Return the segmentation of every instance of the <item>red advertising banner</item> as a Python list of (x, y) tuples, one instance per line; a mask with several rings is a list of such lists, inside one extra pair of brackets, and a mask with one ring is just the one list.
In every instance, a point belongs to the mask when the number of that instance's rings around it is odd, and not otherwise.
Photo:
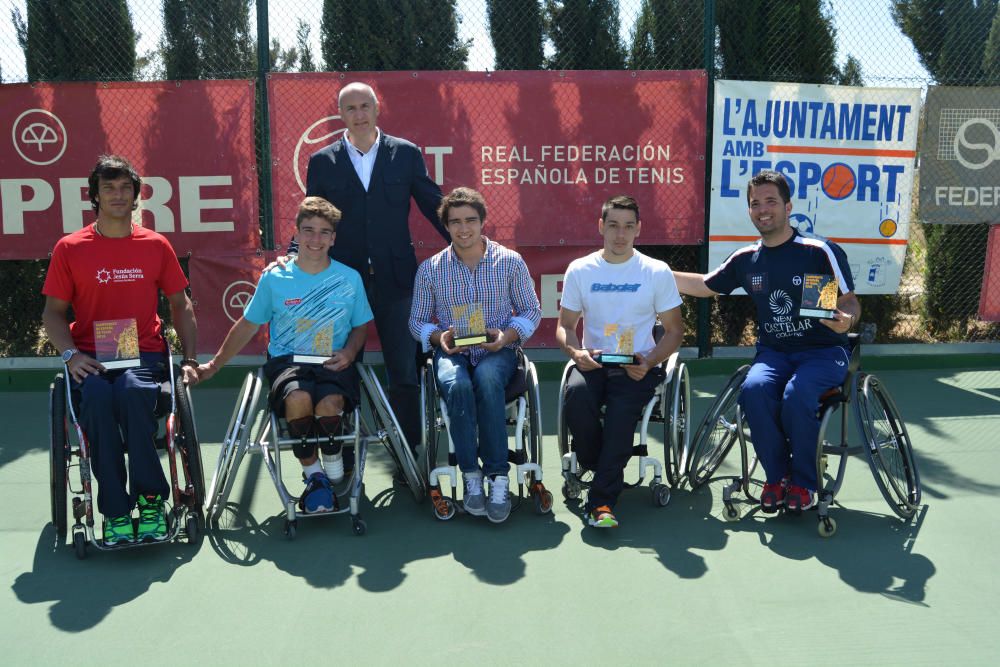
[(9, 141), (0, 142), (0, 259), (44, 259), (60, 236), (75, 231), (94, 219), (87, 193), (87, 178), (100, 153), (118, 153), (131, 160), (143, 180), (141, 224), (166, 235), (180, 256), (202, 250), (253, 250), (260, 247), (254, 141), (254, 84), (250, 80), (152, 82), (21, 84), (0, 86), (0, 128)]
[(988, 244), (979, 309), (979, 319), (983, 321), (1000, 322), (1000, 225), (991, 225), (989, 231)]
[[(276, 243), (282, 248), (290, 239), (297, 205), (304, 193), (308, 160), (314, 152), (340, 139), (344, 131), (335, 100), (342, 85), (360, 80), (373, 86), (380, 100), (379, 127), (389, 134), (406, 138), (422, 149), (429, 173), (446, 191), (462, 184), (482, 191), (489, 207), (488, 235), (510, 247), (590, 244), (579, 233), (599, 217), (601, 204), (611, 196), (624, 193), (636, 197), (641, 207), (643, 244), (698, 244), (703, 242), (706, 115), (706, 80), (704, 71), (379, 72), (359, 73), (271, 74), (268, 81), (273, 165), (273, 193)], [(416, 246), (440, 247), (440, 237), (413, 206), (410, 226)]]

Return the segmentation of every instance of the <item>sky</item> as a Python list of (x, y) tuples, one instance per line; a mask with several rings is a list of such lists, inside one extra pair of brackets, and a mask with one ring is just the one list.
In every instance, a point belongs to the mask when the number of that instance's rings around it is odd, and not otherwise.
[[(909, 41), (892, 22), (889, 8), (891, 0), (832, 0), (831, 6), (838, 37), (838, 62), (842, 64), (850, 53), (860, 60), (867, 85), (896, 87), (925, 85), (930, 77), (920, 63)], [(319, 58), (319, 25), (323, 0), (272, 0), (269, 18), (270, 37), (278, 38), (284, 49), (294, 45), (297, 20), (301, 18), (313, 25), (311, 36), (315, 57)], [(490, 41), (484, 0), (458, 0), (458, 12), (463, 19), (460, 28), (461, 38), (472, 41), (467, 68), (473, 72), (493, 69), (493, 51)], [(0, 0), (0, 63), (5, 81), (23, 81), (26, 77), (22, 52), (17, 43), (10, 13), (16, 6), (24, 15), (24, 0)], [(154, 49), (161, 33), (161, 3), (156, 0), (129, 0), (129, 5), (137, 30), (141, 35), (137, 50), (141, 54)], [(627, 43), (641, 0), (620, 0), (622, 22), (621, 36)], [(250, 18), (255, 24), (255, 14)]]

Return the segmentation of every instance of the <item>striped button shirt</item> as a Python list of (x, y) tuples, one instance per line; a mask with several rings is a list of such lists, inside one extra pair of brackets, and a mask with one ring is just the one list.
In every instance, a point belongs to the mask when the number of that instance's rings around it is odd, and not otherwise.
[[(430, 337), (434, 332), (446, 330), (452, 325), (452, 307), (477, 303), (482, 304), (486, 328), (503, 330), (510, 327), (518, 332), (521, 341), (506, 345), (510, 348), (527, 341), (539, 324), (541, 317), (541, 309), (529, 271), (523, 258), (517, 253), (484, 237), (486, 248), (483, 256), (473, 272), (457, 255), (451, 245), (423, 262), (416, 275), (409, 327), (412, 336), (422, 343), (425, 351), (430, 351)], [(477, 346), (466, 351), (473, 366), (486, 355), (487, 351)]]

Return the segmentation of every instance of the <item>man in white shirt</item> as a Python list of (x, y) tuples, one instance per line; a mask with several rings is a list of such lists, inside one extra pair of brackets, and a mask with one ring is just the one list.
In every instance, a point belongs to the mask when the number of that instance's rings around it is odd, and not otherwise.
[[(634, 243), (641, 230), (638, 205), (630, 196), (615, 196), (604, 203), (598, 225), (604, 244), (603, 249), (573, 261), (566, 271), (556, 334), (559, 345), (575, 364), (567, 380), (564, 412), (580, 465), (594, 472), (586, 506), (588, 525), (605, 528), (619, 525), (612, 510), (624, 485), (624, 469), (631, 455), (635, 428), (643, 407), (665, 376), (660, 366), (679, 346), (683, 336), (679, 294), (670, 267), (635, 250)], [(610, 365), (605, 355), (633, 356), (632, 363)], [(659, 342), (653, 342), (653, 326), (658, 319), (665, 330)], [(577, 326), (582, 316), (585, 325), (582, 346), (577, 336)], [(600, 409), (605, 409), (602, 425)]]

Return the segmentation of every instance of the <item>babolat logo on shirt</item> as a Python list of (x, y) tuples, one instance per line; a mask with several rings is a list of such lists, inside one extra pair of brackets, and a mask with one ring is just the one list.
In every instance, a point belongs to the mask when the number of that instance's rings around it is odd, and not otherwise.
[(641, 284), (637, 283), (624, 283), (620, 284), (610, 283), (592, 283), (591, 288), (591, 292), (637, 292)]

